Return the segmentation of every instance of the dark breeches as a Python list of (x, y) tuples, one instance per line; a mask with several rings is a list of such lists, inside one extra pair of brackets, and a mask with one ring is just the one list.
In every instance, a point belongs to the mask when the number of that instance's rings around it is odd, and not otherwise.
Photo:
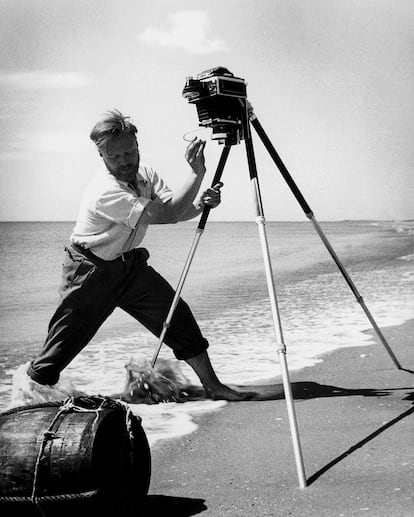
[[(50, 320), (47, 337), (40, 353), (32, 362), (28, 372), (32, 379), (42, 384), (54, 384), (58, 381), (60, 373), (89, 342), (109, 315), (119, 306), (157, 336), (160, 335), (174, 296), (174, 290), (166, 280), (147, 264), (149, 253), (145, 248), (138, 248), (113, 261), (105, 261), (86, 251), (70, 245), (66, 250), (65, 258), (62, 270), (62, 283), (60, 289), (60, 302), (56, 311)], [(202, 335), (198, 325), (188, 305), (180, 298), (164, 341), (173, 351), (177, 359), (185, 360), (199, 354), (207, 349), (208, 343)]]

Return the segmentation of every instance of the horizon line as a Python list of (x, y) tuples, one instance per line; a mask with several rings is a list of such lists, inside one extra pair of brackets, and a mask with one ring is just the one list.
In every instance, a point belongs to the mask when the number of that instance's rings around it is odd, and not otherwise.
[[(349, 221), (356, 222), (369, 222), (373, 221), (390, 222), (414, 222), (414, 216), (413, 218), (395, 219), (369, 219), (363, 218), (329, 219), (317, 219), (322, 222), (345, 222)], [(48, 219), (40, 220), (36, 219), (30, 220), (10, 220), (6, 219), (4, 220), (0, 219), (0, 223), (71, 223), (76, 224), (76, 219), (71, 220), (69, 219), (56, 220)], [(245, 223), (250, 222), (255, 223), (254, 219), (236, 219), (234, 220), (210, 220), (209, 223)], [(266, 222), (309, 222), (308, 217), (303, 219), (266, 219)], [(195, 219), (186, 221), (179, 221), (179, 223), (191, 223), (197, 221), (196, 217)], [(173, 225), (178, 223), (169, 223)]]

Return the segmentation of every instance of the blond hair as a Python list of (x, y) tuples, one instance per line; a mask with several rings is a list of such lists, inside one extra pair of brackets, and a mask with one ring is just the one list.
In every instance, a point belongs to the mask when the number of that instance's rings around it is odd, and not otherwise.
[(121, 134), (130, 134), (135, 135), (137, 132), (137, 128), (131, 121), (130, 117), (124, 115), (118, 110), (114, 109), (105, 113), (101, 119), (94, 126), (90, 134), (91, 140), (96, 144), (98, 148), (108, 139)]

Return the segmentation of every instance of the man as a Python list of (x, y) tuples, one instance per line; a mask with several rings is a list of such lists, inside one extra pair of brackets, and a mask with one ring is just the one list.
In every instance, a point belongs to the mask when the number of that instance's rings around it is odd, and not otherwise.
[[(94, 179), (85, 193), (74, 230), (70, 238), (71, 244), (66, 250), (59, 305), (49, 324), (48, 336), (40, 353), (31, 363), (27, 373), (32, 380), (40, 384), (53, 385), (58, 382), (60, 373), (87, 344), (114, 309), (119, 306), (156, 335), (160, 334), (174, 295), (173, 289), (147, 262), (149, 255), (146, 249), (138, 247), (145, 235), (148, 225), (190, 220), (200, 214), (206, 204), (214, 208), (220, 203), (220, 183), (202, 193), (197, 202), (195, 200), (206, 171), (204, 155), (205, 141), (197, 139), (190, 143), (186, 151), (186, 160), (191, 167), (181, 187), (173, 193), (152, 168), (140, 164), (140, 157), (136, 135), (137, 130), (129, 118), (115, 110), (107, 113), (93, 128), (90, 135), (107, 169)], [(164, 341), (173, 351), (177, 359), (186, 361), (193, 369), (201, 381), (208, 398), (239, 401), (251, 397), (251, 393), (240, 393), (221, 383), (214, 371), (207, 352), (208, 343), (203, 336), (187, 304), (180, 299)]]

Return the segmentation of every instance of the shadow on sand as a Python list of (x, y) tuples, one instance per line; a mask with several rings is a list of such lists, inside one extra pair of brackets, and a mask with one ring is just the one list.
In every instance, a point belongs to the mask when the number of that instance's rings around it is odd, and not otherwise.
[(315, 482), (316, 480), (334, 466), (354, 452), (362, 447), (382, 433), (400, 421), (414, 412), (414, 407), (410, 408), (382, 426), (362, 440), (357, 443), (350, 448), (339, 456), (330, 462), (322, 468), (307, 479), (308, 486)]
[[(325, 397), (361, 396), (368, 397), (380, 397), (389, 396), (395, 391), (402, 391), (407, 390), (408, 392), (404, 400), (414, 401), (414, 392), (411, 387), (393, 388), (381, 390), (373, 389), (351, 389), (328, 385), (323, 385), (313, 382), (291, 382), (293, 396), (295, 400), (302, 400)], [(400, 421), (414, 412), (414, 407), (412, 407), (385, 424), (354, 445), (334, 459), (307, 479), (307, 485), (309, 486), (330, 469), (354, 452)], [(243, 386), (243, 389), (256, 390), (257, 396), (252, 400), (272, 400), (284, 398), (283, 385), (250, 386)]]
[[(390, 396), (393, 391), (409, 390), (404, 400), (413, 400), (414, 394), (412, 387), (398, 388), (392, 388), (383, 390), (373, 389), (351, 389), (328, 385), (324, 385), (314, 382), (291, 382), (293, 396), (295, 400), (302, 400), (325, 397), (361, 396), (368, 397), (379, 397)], [(196, 499), (181, 497), (175, 497), (159, 495), (149, 495), (145, 499), (141, 515), (147, 517), (170, 514), (179, 517), (189, 517), (204, 512), (207, 508), (204, 499)], [(354, 452), (400, 421), (414, 412), (414, 406), (376, 430), (341, 454), (308, 478), (307, 485), (309, 486), (330, 469)], [(284, 399), (283, 384), (273, 384), (269, 385), (256, 385), (230, 386), (241, 391), (256, 391), (256, 396), (250, 400), (260, 401)], [(194, 387), (188, 399), (204, 399), (201, 388)]]
[[(390, 395), (390, 390), (366, 389), (350, 389), (329, 385), (325, 385), (314, 382), (292, 382), (291, 386), (294, 399), (301, 400), (324, 397), (360, 396), (371, 397), (381, 397)], [(252, 401), (280, 400), (285, 398), (284, 393), (283, 384), (248, 385), (230, 385), (231, 388), (240, 392), (253, 392), (254, 396), (250, 396), (243, 402)], [(185, 387), (180, 398), (175, 401), (183, 403), (200, 400), (207, 400), (203, 388), (200, 386), (191, 385)], [(144, 398), (135, 396), (126, 389), (123, 393), (112, 395), (112, 398), (119, 398), (128, 403), (139, 404), (154, 404), (154, 401), (148, 397)]]
[[(407, 391), (403, 400), (414, 401), (414, 393), (412, 386), (399, 388), (377, 389), (358, 388), (353, 389), (311, 382), (291, 382), (293, 396), (295, 400), (308, 400), (317, 398), (357, 396), (368, 397), (385, 397), (390, 396), (397, 391)], [(163, 495), (152, 494), (145, 497), (139, 509), (137, 507), (137, 516), (150, 517), (156, 517), (166, 515), (171, 515), (179, 517), (190, 517), (201, 513), (207, 510), (205, 499), (184, 497), (175, 497)], [(309, 477), (307, 481), (308, 487), (333, 467), (353, 453), (414, 412), (414, 407), (411, 407), (382, 426), (346, 450)], [(245, 403), (252, 401), (262, 401), (281, 400), (285, 398), (283, 384), (253, 384), (255, 385), (231, 386), (237, 391), (252, 391), (256, 394)], [(189, 386), (187, 400), (205, 400), (204, 392), (201, 387)], [(131, 400), (128, 402), (142, 403), (142, 401)]]
[[(325, 397), (361, 396), (370, 397), (378, 397), (389, 396), (391, 390), (365, 389), (352, 389), (329, 385), (320, 384), (315, 382), (292, 382), (291, 385), (293, 397), (297, 400), (302, 400)], [(240, 391), (253, 391), (257, 394), (249, 400), (255, 401), (276, 400), (285, 399), (284, 393), (283, 384), (274, 384), (270, 385), (230, 386)]]
[(136, 517), (156, 517), (169, 515), (179, 517), (188, 517), (199, 514), (207, 509), (204, 503), (204, 499), (189, 498), (183, 497), (177, 497), (158, 495), (148, 495), (143, 503), (142, 507)]

